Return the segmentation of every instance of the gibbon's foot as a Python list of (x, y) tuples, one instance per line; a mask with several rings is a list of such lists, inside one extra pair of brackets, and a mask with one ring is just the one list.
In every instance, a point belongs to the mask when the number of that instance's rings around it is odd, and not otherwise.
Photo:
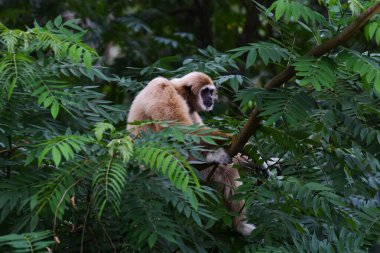
[(252, 224), (247, 223), (243, 222), (241, 222), (237, 224), (236, 228), (235, 228), (237, 232), (238, 232), (242, 235), (245, 236), (249, 236), (254, 229), (256, 229), (256, 227)]
[[(279, 158), (275, 157), (271, 157), (269, 160), (265, 161), (264, 162), (262, 165), (262, 167), (265, 169), (269, 169), (267, 168), (276, 164), (279, 164), (282, 160)], [(261, 156), (260, 158), (262, 159)]]
[(231, 158), (226, 152), (223, 148), (220, 148), (215, 151), (209, 152), (206, 157), (207, 162), (211, 163), (214, 162), (222, 164), (228, 164), (232, 162), (232, 160)]

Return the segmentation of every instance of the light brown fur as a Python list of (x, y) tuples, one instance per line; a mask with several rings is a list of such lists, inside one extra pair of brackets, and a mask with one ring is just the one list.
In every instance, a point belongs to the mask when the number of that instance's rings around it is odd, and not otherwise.
[[(198, 109), (197, 100), (196, 96), (190, 96), (189, 92), (187, 92), (185, 84), (190, 83), (192, 84), (194, 90), (197, 91), (203, 86), (212, 83), (211, 79), (204, 77), (201, 81), (193, 80), (193, 78), (185, 79), (186, 80), (176, 79), (170, 81), (165, 78), (159, 77), (152, 80), (136, 97), (131, 106), (130, 112), (128, 116), (128, 122), (147, 120), (169, 121), (176, 120), (179, 124), (188, 125), (197, 123), (200, 124), (204, 124), (196, 111), (190, 114), (190, 109), (185, 98)], [(144, 130), (147, 126), (137, 127), (128, 124), (127, 129), (136, 136), (140, 130)], [(160, 126), (156, 125), (152, 128), (156, 131), (162, 130)]]
[[(207, 85), (211, 85), (211, 87), (215, 87), (210, 77), (200, 72), (193, 72), (183, 77), (169, 80), (165, 78), (159, 77), (152, 80), (136, 97), (132, 104), (128, 117), (128, 122), (148, 120), (169, 121), (175, 120), (180, 124), (186, 125), (199, 124), (203, 125), (202, 119), (197, 112), (203, 109), (200, 104), (199, 94), (202, 88)], [(230, 211), (240, 212), (244, 205), (244, 201), (231, 201), (230, 199), (234, 192), (236, 187), (240, 185), (238, 171), (232, 167), (232, 164), (225, 165), (221, 164), (211, 179), (219, 184), (225, 200)], [(253, 225), (244, 223), (244, 216), (242, 215), (233, 219), (234, 226), (239, 232), (245, 235), (249, 234), (253, 228), (249, 228)], [(155, 123), (150, 125), (138, 126), (128, 125), (126, 129), (133, 134), (138, 135), (139, 131), (145, 131), (148, 127), (155, 131), (159, 131), (163, 128)], [(209, 168), (202, 171), (203, 175), (207, 176), (213, 168)], [(216, 132), (212, 134), (220, 134), (220, 132)]]

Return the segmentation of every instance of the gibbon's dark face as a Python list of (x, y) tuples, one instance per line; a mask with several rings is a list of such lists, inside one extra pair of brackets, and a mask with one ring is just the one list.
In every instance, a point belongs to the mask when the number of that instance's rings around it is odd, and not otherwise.
[(202, 100), (203, 105), (205, 108), (205, 110), (211, 110), (213, 106), (214, 101), (213, 101), (215, 97), (214, 95), (215, 89), (214, 89), (210, 87), (206, 87), (201, 90), (201, 95), (200, 93)]

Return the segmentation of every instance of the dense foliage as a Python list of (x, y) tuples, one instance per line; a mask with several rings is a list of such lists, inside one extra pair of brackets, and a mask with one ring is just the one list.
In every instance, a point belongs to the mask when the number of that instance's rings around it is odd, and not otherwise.
[[(244, 1), (162, 1), (161, 5), (154, 1), (88, 1), (82, 2), (67, 0), (55, 5), (50, 1), (4, 1), (1, 11), (8, 14), (0, 26), (0, 252), (367, 252), (380, 237), (380, 69), (379, 65), (380, 15), (375, 15), (348, 43), (319, 58), (305, 56), (306, 52), (333, 37), (352, 22), (376, 1), (344, 1), (320, 0), (316, 3), (285, 0), (252, 2)], [(243, 186), (239, 187), (236, 199), (245, 199), (248, 219), (258, 227), (247, 239), (230, 229), (233, 213), (227, 212), (219, 192), (203, 182), (198, 170), (185, 159), (190, 155), (203, 162), (201, 141), (214, 144), (214, 136), (200, 132), (197, 126), (180, 126), (170, 127), (159, 133), (148, 132), (137, 138), (125, 131), (126, 117), (131, 99), (149, 80), (158, 75), (169, 77), (180, 76), (195, 70), (208, 73), (219, 87), (219, 103), (213, 113), (204, 114), (206, 123), (237, 135), (253, 108), (259, 108), (262, 125), (241, 151), (254, 162), (250, 168), (241, 169)], [(268, 91), (261, 87), (285, 66), (295, 66), (296, 76), (280, 88)], [(260, 166), (273, 156), (282, 159), (263, 173)], [(193, 28), (186, 26), (194, 14), (194, 7), (197, 12)], [(39, 17), (33, 22), (28, 10)], [(250, 33), (251, 25), (256, 25), (256, 33)], [(112, 49), (119, 52), (116, 58), (110, 53)], [(80, 22), (72, 16), (82, 17)]]

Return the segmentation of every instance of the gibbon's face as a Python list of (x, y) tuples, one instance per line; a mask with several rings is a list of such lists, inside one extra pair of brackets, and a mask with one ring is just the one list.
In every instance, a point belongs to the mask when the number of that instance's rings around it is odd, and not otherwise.
[(201, 110), (209, 111), (213, 109), (214, 101), (216, 98), (216, 87), (213, 85), (207, 85), (203, 87), (200, 92), (200, 99), (199, 97), (200, 107), (203, 109)]

